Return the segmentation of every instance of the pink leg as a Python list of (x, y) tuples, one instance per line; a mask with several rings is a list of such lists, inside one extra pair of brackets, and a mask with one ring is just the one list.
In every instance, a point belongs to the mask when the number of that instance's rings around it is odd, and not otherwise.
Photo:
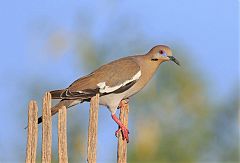
[(129, 135), (128, 137), (129, 131), (128, 130), (117, 117), (114, 113), (114, 115), (112, 115), (112, 119), (119, 125), (119, 129), (115, 132), (116, 137), (120, 131), (121, 130), (122, 131), (123, 139), (124, 141), (126, 139), (127, 142), (129, 142)]

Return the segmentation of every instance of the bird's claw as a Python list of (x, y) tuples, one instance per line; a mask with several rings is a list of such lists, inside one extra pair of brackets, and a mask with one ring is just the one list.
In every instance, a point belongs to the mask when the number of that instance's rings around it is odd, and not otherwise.
[(122, 139), (127, 141), (128, 144), (129, 142), (129, 130), (124, 126), (123, 126), (119, 127), (119, 129), (115, 132), (115, 136), (118, 137), (119, 137), (119, 133), (121, 130), (122, 135)]

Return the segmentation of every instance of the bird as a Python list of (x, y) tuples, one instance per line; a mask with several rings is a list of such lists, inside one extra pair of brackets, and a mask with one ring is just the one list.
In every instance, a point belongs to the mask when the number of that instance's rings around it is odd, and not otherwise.
[[(116, 115), (117, 108), (121, 105), (121, 101), (126, 99), (127, 100), (134, 95), (144, 88), (144, 87), (150, 80), (160, 65), (162, 63), (166, 61), (172, 61), (180, 66), (180, 62), (172, 55), (172, 51), (168, 46), (164, 45), (155, 45), (150, 51), (145, 54), (136, 55), (125, 57), (119, 59), (103, 65), (91, 73), (78, 79), (72, 83), (69, 87), (63, 89), (50, 91), (52, 99), (58, 99), (61, 101), (51, 108), (51, 116), (55, 115), (62, 106), (69, 108), (80, 103), (89, 102), (94, 95), (99, 94), (99, 104), (107, 107), (111, 114), (112, 119), (118, 124), (119, 128), (115, 133), (116, 135), (120, 130), (122, 131), (123, 139), (129, 142), (129, 132), (126, 126), (120, 121)], [(38, 124), (42, 122), (42, 117), (38, 117)]]

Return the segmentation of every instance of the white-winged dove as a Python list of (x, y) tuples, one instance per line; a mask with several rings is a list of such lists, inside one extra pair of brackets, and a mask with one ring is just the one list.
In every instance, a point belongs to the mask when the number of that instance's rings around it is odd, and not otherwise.
[[(72, 83), (68, 88), (60, 90), (55, 90), (50, 92), (53, 99), (58, 99), (62, 100), (51, 109), (52, 115), (56, 114), (61, 106), (65, 106), (68, 108), (77, 104), (87, 101), (89, 102), (91, 98), (97, 94), (100, 94), (99, 103), (102, 105), (107, 106), (112, 115), (112, 119), (117, 123), (122, 131), (124, 140), (125, 138), (128, 142), (128, 130), (120, 121), (115, 114), (118, 107), (122, 99), (127, 99), (135, 94), (141, 90), (149, 81), (158, 68), (161, 63), (165, 61), (172, 61), (179, 65), (179, 61), (172, 56), (172, 53), (170, 48), (164, 45), (159, 45), (152, 48), (147, 54), (131, 56), (119, 59), (111, 62), (102, 66), (94, 71), (88, 75), (80, 78)], [(42, 123), (42, 117), (38, 118), (38, 123)]]

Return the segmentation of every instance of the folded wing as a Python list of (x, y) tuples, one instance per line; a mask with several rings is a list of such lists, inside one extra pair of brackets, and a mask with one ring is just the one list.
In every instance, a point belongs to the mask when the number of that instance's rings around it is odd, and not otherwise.
[(101, 66), (101, 67), (90, 74), (79, 79), (74, 82), (67, 88), (63, 90), (59, 90), (51, 91), (52, 97), (52, 98), (57, 99), (79, 99), (83, 101), (85, 100), (89, 101), (91, 97), (95, 96), (98, 92), (101, 96), (112, 93), (121, 93), (125, 91), (134, 85), (138, 80), (141, 76), (141, 71), (139, 65), (135, 62), (133, 58), (129, 57), (114, 61), (108, 64)]

